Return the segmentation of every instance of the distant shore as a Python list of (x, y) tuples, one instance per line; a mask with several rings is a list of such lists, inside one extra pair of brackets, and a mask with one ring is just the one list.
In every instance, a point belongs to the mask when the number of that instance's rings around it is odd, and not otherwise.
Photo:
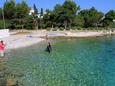
[(30, 46), (45, 40), (47, 39), (45, 39), (46, 35), (50, 38), (51, 37), (57, 37), (61, 36), (66, 37), (89, 37), (102, 36), (111, 34), (115, 34), (115, 32), (107, 31), (97, 31), (99, 32), (95, 31), (54, 31), (38, 30), (19, 30), (15, 31), (11, 31), (10, 34), (10, 35), (9, 37), (0, 39), (1, 40), (3, 40), (6, 44), (6, 49), (12, 49), (24, 47)]

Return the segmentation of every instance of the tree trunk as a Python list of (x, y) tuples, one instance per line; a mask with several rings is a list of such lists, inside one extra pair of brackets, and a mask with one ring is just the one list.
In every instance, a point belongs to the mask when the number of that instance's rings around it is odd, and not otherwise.
[(67, 27), (67, 20), (65, 20), (64, 23), (64, 28), (66, 31)]

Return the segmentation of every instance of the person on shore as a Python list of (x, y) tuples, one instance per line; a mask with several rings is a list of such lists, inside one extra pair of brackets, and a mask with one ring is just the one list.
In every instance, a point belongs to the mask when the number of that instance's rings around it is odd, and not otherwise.
[(0, 57), (3, 57), (4, 55), (4, 53), (5, 45), (3, 41), (0, 41)]
[(48, 42), (48, 44), (46, 48), (46, 51), (50, 53), (52, 50), (52, 48), (50, 42)]

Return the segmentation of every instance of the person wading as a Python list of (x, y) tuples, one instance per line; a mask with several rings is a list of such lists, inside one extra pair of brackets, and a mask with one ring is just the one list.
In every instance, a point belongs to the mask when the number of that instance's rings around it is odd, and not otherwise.
[(50, 53), (52, 50), (52, 48), (50, 42), (48, 42), (48, 44), (46, 48), (46, 51)]
[(4, 52), (5, 46), (3, 41), (0, 41), (0, 57), (4, 57)]

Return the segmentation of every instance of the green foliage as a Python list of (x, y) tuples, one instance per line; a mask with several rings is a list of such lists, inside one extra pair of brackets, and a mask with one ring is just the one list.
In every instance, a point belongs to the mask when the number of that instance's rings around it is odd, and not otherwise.
[(25, 1), (20, 2), (22, 3), (15, 4), (14, 0), (9, 0), (11, 1), (6, 1), (4, 5), (4, 10), (3, 8), (4, 11), (5, 21), (6, 19), (10, 21), (10, 25), (9, 23), (5, 25), (8, 27), (12, 29), (20, 29), (24, 28), (25, 22), (26, 20), (24, 19), (28, 16), (30, 8), (28, 6)]
[[(4, 29), (4, 21), (0, 19), (0, 29)], [(7, 29), (9, 25), (10, 24), (8, 20), (5, 20), (5, 29)]]
[(115, 22), (111, 22), (109, 26), (111, 28), (115, 28)]
[(0, 20), (0, 29), (3, 29), (4, 28), (4, 24), (3, 20)]
[(5, 2), (4, 7), (4, 12), (5, 18), (10, 19), (12, 19), (16, 17), (16, 11), (15, 4), (14, 0), (10, 0), (9, 2), (7, 1)]
[(67, 26), (70, 26), (76, 22), (74, 22), (76, 15), (76, 13), (79, 7), (77, 7), (75, 2), (71, 1), (65, 1), (63, 5), (62, 6), (64, 14), (63, 15), (65, 25), (64, 23), (65, 26), (67, 22)]
[(79, 15), (81, 15), (84, 19), (84, 27), (94, 27), (98, 26), (99, 23), (104, 14), (100, 12), (99, 12), (93, 7), (90, 9), (80, 11)]
[(61, 18), (62, 6), (60, 4), (56, 4), (56, 6), (54, 8), (53, 12), (54, 16), (54, 20), (56, 24), (56, 26), (59, 26), (64, 23), (62, 22)]
[(41, 8), (40, 16), (43, 16), (43, 8)]
[(30, 30), (34, 29), (34, 23), (32, 17), (30, 16), (31, 17), (27, 17), (26, 20), (26, 24), (23, 26), (27, 29), (31, 29)]
[(17, 14), (16, 18), (25, 18), (29, 13), (30, 8), (28, 6), (26, 3), (27, 2), (22, 1), (22, 2), (17, 4), (16, 7), (16, 14)]
[[(22, 1), (23, 2), (15, 4), (17, 3), (13, 2), (16, 0), (7, 0), (4, 5), (3, 11), (2, 12), (2, 8), (0, 8), (0, 28), (3, 28), (3, 12), (4, 12), (5, 19), (6, 23), (6, 27), (12, 29), (35, 29), (48, 28), (54, 30), (64, 30), (64, 29), (68, 30), (73, 29), (73, 30), (77, 29), (81, 30), (90, 29), (94, 30), (95, 29), (101, 29), (96, 27), (104, 27), (102, 26), (109, 28), (115, 28), (115, 22), (114, 24), (113, 19), (115, 19), (115, 10), (111, 10), (107, 13), (105, 15), (101, 12), (100, 12), (93, 7), (89, 9), (81, 10), (80, 12), (80, 6), (77, 5), (74, 1), (70, 0), (65, 0), (65, 2), (61, 5), (62, 4), (57, 4), (55, 5), (53, 10), (49, 10), (48, 8), (45, 12), (46, 12), (45, 15), (42, 7), (40, 11), (38, 14), (38, 10), (35, 4), (33, 5), (34, 11), (35, 12), (31, 15), (29, 15), (30, 8), (25, 1), (26, 0), (22, 0)], [(86, 27), (85, 28), (85, 29), (82, 28)], [(37, 16), (39, 15), (40, 17)]]
[(83, 17), (79, 14), (77, 15), (76, 16), (76, 26), (79, 27), (83, 27), (85, 22)]
[(58, 29), (62, 31), (64, 30), (64, 27), (59, 27), (61, 28), (57, 28), (58, 31)]
[(75, 25), (75, 21), (76, 13), (79, 9), (79, 7), (77, 7), (75, 2), (71, 1), (65, 1), (62, 5), (58, 4), (55, 6), (53, 12), (55, 17), (54, 18), (55, 22), (56, 20), (57, 25), (55, 26), (62, 27), (62, 26), (66, 29), (68, 27), (74, 26)]
[(34, 3), (33, 9), (34, 7), (34, 13), (35, 15), (39, 13), (38, 12), (36, 5)]
[(111, 21), (113, 21), (114, 18), (115, 20), (115, 10), (110, 10), (106, 15), (105, 13), (105, 18)]
[(105, 17), (103, 21), (103, 25), (107, 27), (108, 26), (113, 26), (113, 21), (115, 18), (115, 10), (110, 10), (109, 12), (105, 14)]
[(48, 27), (48, 28), (45, 29), (48, 31), (50, 31), (52, 29)]
[(22, 25), (22, 20), (20, 19), (11, 19), (10, 22), (9, 28), (14, 29), (22, 29), (23, 23)]
[(81, 27), (76, 27), (78, 31), (79, 30), (83, 30), (83, 28)]
[(0, 8), (0, 18), (1, 20), (3, 16), (2, 15), (2, 8)]
[(45, 22), (45, 27), (51, 27), (53, 23), (53, 21), (52, 21), (54, 16), (52, 16), (52, 12), (48, 9), (47, 8), (46, 13), (43, 18), (44, 24)]
[(20, 19), (12, 19), (10, 23), (9, 28), (14, 29), (25, 29), (23, 28), (28, 29), (33, 29), (34, 27), (34, 25), (32, 17), (26, 17), (28, 18)]

